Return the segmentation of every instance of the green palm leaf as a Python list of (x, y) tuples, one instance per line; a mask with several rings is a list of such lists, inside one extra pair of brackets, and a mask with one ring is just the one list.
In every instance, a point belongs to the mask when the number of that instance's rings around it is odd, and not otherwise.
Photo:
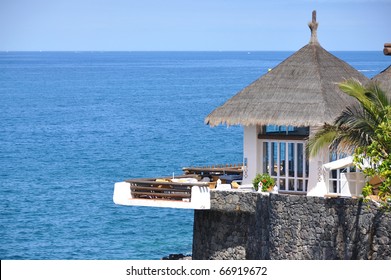
[(343, 92), (356, 99), (357, 103), (347, 107), (335, 121), (333, 124), (325, 124), (320, 130), (310, 137), (307, 146), (310, 156), (315, 156), (322, 149), (327, 146), (331, 150), (338, 152), (351, 153), (358, 147), (368, 146), (372, 141), (377, 139), (376, 130), (379, 125), (384, 121), (387, 112), (386, 108), (391, 105), (391, 101), (376, 83), (371, 83), (364, 87), (358, 80), (350, 79), (338, 85)]

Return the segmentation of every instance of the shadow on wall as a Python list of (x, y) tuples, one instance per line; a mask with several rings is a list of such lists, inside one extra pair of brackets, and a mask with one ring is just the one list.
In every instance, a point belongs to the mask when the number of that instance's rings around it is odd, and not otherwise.
[[(317, 257), (317, 259), (343, 259), (347, 260), (370, 259), (378, 259), (378, 255), (377, 251), (381, 250), (383, 254), (390, 256), (390, 241), (387, 236), (386, 242), (378, 240), (377, 232), (382, 228), (383, 218), (386, 218), (383, 211), (375, 211), (371, 210), (370, 206), (361, 200), (345, 199), (339, 199), (337, 200), (325, 200), (325, 212), (327, 223), (324, 223), (324, 229), (319, 241), (319, 245), (312, 250), (312, 255)], [(378, 241), (382, 244), (388, 246), (384, 247), (378, 246)], [(383, 250), (388, 247), (388, 250)]]
[[(195, 210), (193, 242), (193, 259), (272, 259), (276, 260), (297, 259), (311, 260), (316, 259), (391, 259), (391, 212), (384, 212), (372, 203), (366, 203), (360, 200), (347, 198), (326, 198), (273, 194), (269, 196), (257, 195), (252, 194), (251, 197), (231, 199), (231, 206), (222, 196), (233, 196), (227, 192), (220, 192), (212, 198), (212, 210), (204, 211)], [(241, 211), (253, 200), (255, 207)], [(237, 196), (246, 196), (246, 193), (238, 193)], [(216, 205), (216, 200), (225, 203)]]

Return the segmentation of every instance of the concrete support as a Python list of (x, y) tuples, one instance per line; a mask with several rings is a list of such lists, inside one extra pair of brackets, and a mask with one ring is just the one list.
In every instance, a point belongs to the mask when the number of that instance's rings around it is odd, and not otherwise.
[(254, 125), (244, 127), (243, 156), (244, 157), (243, 162), (247, 165), (247, 169), (245, 171), (243, 175), (243, 184), (251, 184), (253, 179), (260, 170), (261, 166), (261, 148), (258, 139), (258, 134), (261, 128)]

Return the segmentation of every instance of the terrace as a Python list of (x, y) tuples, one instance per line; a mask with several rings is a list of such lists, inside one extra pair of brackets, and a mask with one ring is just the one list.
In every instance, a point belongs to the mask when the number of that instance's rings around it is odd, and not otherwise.
[(210, 189), (221, 190), (236, 188), (241, 188), (240, 184), (243, 172), (243, 165), (237, 164), (229, 164), (224, 165), (197, 167), (183, 167), (184, 174), (179, 176), (150, 178), (129, 179), (115, 184), (113, 200), (117, 204), (131, 206), (168, 207), (172, 208), (195, 209), (210, 209)]

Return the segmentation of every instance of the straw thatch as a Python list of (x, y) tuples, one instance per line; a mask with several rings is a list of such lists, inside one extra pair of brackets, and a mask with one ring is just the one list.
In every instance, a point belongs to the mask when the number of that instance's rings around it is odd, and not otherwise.
[(317, 27), (316, 16), (314, 11), (312, 21), (309, 25), (311, 30), (311, 39), (309, 43), (266, 74), (258, 79), (238, 93), (221, 106), (217, 108), (205, 118), (205, 122), (213, 127), (220, 124), (235, 125), (281, 125), (304, 126), (315, 126), (322, 125), (326, 122), (330, 123), (354, 100), (338, 89), (338, 83), (353, 77), (363, 83), (369, 81), (366, 77), (343, 61), (328, 52), (320, 46), (316, 34)]
[(377, 75), (372, 78), (372, 80), (377, 82), (380, 84), (381, 90), (382, 88), (386, 92), (390, 99), (391, 97), (391, 65)]

